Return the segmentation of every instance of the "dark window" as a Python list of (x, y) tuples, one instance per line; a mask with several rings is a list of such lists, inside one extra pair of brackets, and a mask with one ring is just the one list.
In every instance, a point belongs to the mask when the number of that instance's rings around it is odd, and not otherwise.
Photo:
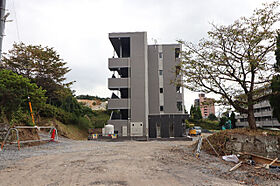
[(177, 107), (178, 111), (182, 111), (182, 102), (177, 102)]
[(161, 52), (159, 52), (159, 58), (163, 58), (163, 53)]
[(163, 93), (163, 88), (160, 88), (160, 93)]
[(177, 85), (176, 87), (176, 91), (177, 93), (181, 93), (181, 89), (180, 85)]
[(159, 70), (159, 75), (163, 75), (163, 70)]
[(160, 111), (163, 111), (164, 110), (163, 106), (160, 106)]
[(130, 38), (120, 38), (120, 41), (122, 49), (121, 48), (122, 53), (122, 57), (130, 57)]
[(180, 48), (175, 48), (175, 58), (179, 58), (180, 52)]

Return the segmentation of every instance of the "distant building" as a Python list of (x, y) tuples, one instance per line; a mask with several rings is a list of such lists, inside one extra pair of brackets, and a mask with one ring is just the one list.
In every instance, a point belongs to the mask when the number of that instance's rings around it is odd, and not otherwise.
[(109, 39), (114, 49), (116, 56), (108, 59), (108, 66), (113, 75), (108, 80), (108, 88), (114, 92), (108, 102), (108, 109), (113, 111), (107, 123), (114, 126), (114, 132), (121, 136), (148, 136), (152, 138), (159, 137), (178, 137), (183, 135), (183, 125), (186, 115), (184, 112), (183, 88), (169, 83), (176, 78), (183, 79), (179, 72), (179, 68), (181, 44), (153, 45), (147, 45), (147, 32), (123, 32), (121, 33), (109, 33)]
[[(266, 101), (263, 101), (254, 105), (254, 114), (256, 122), (256, 126), (259, 127), (280, 127), (280, 124), (276, 118), (273, 118), (273, 110), (268, 100), (264, 100)], [(237, 121), (236, 124), (237, 127), (248, 127), (247, 114), (240, 114), (236, 116)]]
[(205, 94), (199, 94), (199, 99), (195, 99), (194, 102), (194, 106), (196, 107), (200, 107), (200, 108), (202, 115), (203, 118), (207, 118), (211, 113), (214, 114), (215, 114), (214, 98), (213, 100), (213, 98), (209, 98), (205, 97)]

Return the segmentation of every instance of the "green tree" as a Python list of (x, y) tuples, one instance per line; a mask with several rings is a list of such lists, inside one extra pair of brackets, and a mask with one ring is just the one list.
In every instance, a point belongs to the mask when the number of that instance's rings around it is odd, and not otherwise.
[(65, 66), (67, 62), (64, 62), (53, 48), (45, 47), (40, 46), (42, 45), (26, 45), (23, 43), (13, 44), (13, 48), (3, 55), (3, 66), (9, 69), (18, 74), (30, 79), (40, 87), (41, 87), (45, 90), (47, 90), (46, 95), (48, 98), (48, 103), (53, 103), (59, 100), (60, 96), (68, 93), (66, 89), (74, 82), (70, 82), (66, 83), (65, 80), (66, 80), (65, 75), (71, 70)]
[(190, 115), (191, 119), (192, 119), (196, 121), (202, 119), (202, 115), (201, 112), (200, 107), (195, 107), (192, 105), (190, 109)]
[(228, 117), (222, 116), (224, 117), (220, 118), (219, 125), (221, 128), (224, 124), (224, 127), (227, 121), (228, 121)]
[(39, 89), (35, 83), (30, 83), (30, 80), (14, 73), (12, 71), (3, 69), (5, 70), (0, 70), (0, 113), (4, 113), (8, 119), (9, 120), (11, 120), (13, 114), (20, 110), (23, 112), (29, 112), (28, 101), (28, 96), (30, 97), (32, 104), (32, 105), (34, 112), (36, 112), (40, 110), (45, 103), (46, 99), (45, 95), (45, 91), (40, 88)]
[(219, 119), (214, 115), (216, 114), (210, 113), (208, 117), (209, 120), (214, 121)]
[[(277, 118), (280, 123), (280, 120), (280, 84), (280, 75), (275, 75), (272, 80), (271, 85), (271, 89), (273, 94), (271, 96), (269, 100), (270, 100), (271, 107), (273, 108), (273, 116)], [(280, 72), (280, 35), (278, 32), (277, 39), (275, 55), (276, 57), (276, 62), (274, 67), (276, 71)]]
[(202, 115), (200, 107), (196, 107), (196, 113), (195, 111), (196, 115), (195, 116), (196, 120), (201, 120), (202, 119)]
[(276, 35), (275, 25), (279, 20), (279, 13), (275, 11), (279, 5), (278, 1), (273, 3), (264, 5), (264, 8), (255, 10), (252, 16), (248, 18), (244, 17), (237, 20), (232, 24), (228, 26), (220, 26), (212, 25), (213, 29), (208, 32), (208, 39), (203, 39), (196, 45), (190, 42), (179, 41), (184, 45), (185, 51), (182, 52), (181, 72), (184, 76), (184, 82), (176, 82), (180, 85), (197, 92), (203, 92), (207, 93), (212, 92), (221, 96), (221, 103), (233, 106), (237, 112), (248, 114), (249, 127), (256, 130), (256, 123), (254, 113), (253, 105), (258, 102), (267, 99), (271, 93), (265, 90), (269, 88), (268, 84), (271, 82), (272, 74), (276, 73), (269, 59), (270, 55), (275, 51)]

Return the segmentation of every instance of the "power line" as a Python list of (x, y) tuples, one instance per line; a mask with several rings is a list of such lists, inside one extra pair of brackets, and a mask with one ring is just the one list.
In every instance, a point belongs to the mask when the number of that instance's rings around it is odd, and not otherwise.
[(19, 43), (21, 41), (20, 38), (19, 29), (17, 17), (16, 11), (15, 7), (14, 0), (12, 0), (12, 8), (14, 12), (15, 18), (16, 28), (17, 32), (17, 36)]

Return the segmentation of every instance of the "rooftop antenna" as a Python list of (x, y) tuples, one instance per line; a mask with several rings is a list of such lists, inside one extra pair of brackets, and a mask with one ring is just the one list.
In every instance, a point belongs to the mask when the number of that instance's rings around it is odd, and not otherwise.
[(157, 39), (152, 38), (152, 40), (154, 43), (155, 49), (157, 45)]

